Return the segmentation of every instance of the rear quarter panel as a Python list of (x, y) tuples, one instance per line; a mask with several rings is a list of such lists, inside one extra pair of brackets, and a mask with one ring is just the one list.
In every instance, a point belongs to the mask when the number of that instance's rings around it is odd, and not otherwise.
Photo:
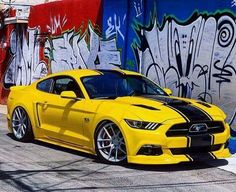
[(35, 123), (34, 107), (33, 103), (37, 102), (36, 101), (36, 93), (33, 86), (29, 85), (31, 86), (15, 86), (10, 88), (10, 93), (8, 97), (7, 104), (7, 109), (8, 127), (11, 133), (12, 131), (12, 127), (10, 121), (12, 117), (12, 114), (15, 108), (20, 106), (20, 107), (24, 108), (28, 115), (30, 119), (33, 129), (33, 131), (35, 131), (34, 129), (36, 124)]

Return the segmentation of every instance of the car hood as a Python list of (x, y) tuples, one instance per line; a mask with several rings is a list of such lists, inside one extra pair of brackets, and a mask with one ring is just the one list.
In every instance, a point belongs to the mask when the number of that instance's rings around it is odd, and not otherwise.
[(186, 122), (197, 122), (213, 120), (215, 116), (221, 116), (224, 120), (225, 114), (219, 108), (213, 105), (203, 102), (195, 100), (183, 98), (174, 97), (166, 96), (151, 96), (149, 95), (145, 96), (141, 96), (119, 97), (113, 101), (124, 104), (129, 106), (128, 110), (124, 113), (127, 118), (132, 118), (131, 113), (136, 115), (140, 119), (146, 121), (162, 122), (173, 119), (181, 119)]

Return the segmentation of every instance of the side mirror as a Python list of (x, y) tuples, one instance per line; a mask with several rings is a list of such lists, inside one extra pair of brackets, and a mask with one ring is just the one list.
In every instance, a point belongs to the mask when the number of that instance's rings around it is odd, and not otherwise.
[(77, 96), (76, 95), (73, 91), (62, 91), (60, 95), (62, 97), (60, 98), (65, 98), (69, 99), (78, 100)]
[(172, 90), (169, 89), (169, 88), (165, 88), (163, 89), (168, 95), (172, 95)]

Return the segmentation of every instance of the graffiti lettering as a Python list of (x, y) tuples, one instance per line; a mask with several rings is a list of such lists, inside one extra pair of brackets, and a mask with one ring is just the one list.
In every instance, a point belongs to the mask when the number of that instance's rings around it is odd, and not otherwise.
[(59, 15), (57, 16), (51, 17), (50, 20), (50, 25), (47, 25), (47, 28), (51, 34), (54, 34), (58, 32), (59, 29), (61, 33), (63, 26), (67, 23), (67, 19), (65, 14), (64, 17), (60, 18), (62, 17)]
[(236, 6), (236, 0), (232, 0), (231, 4), (231, 8), (232, 7)]
[(26, 32), (23, 27), (18, 27), (12, 31), (10, 40), (11, 44), (10, 51), (12, 55), (3, 79), (4, 79), (3, 83), (5, 88), (9, 88), (10, 86), (17, 85), (28, 85), (34, 81), (46, 75), (48, 71), (46, 65), (43, 61), (39, 61), (39, 48), (40, 48), (37, 37), (39, 33), (39, 29), (37, 28), (32, 29), (28, 29), (28, 37), (26, 36)]
[(136, 14), (136, 17), (138, 17), (142, 15), (143, 13), (143, 0), (136, 0), (138, 1), (134, 1), (134, 6)]
[[(98, 36), (90, 25), (89, 25), (87, 33), (81, 36), (73, 31), (66, 32), (62, 36), (53, 38), (46, 41), (45, 48), (45, 55), (50, 61), (52, 73), (67, 70), (82, 68), (90, 68), (94, 69), (99, 68), (112, 68), (121, 66), (120, 52), (117, 50), (115, 38), (108, 41), (104, 41)], [(89, 38), (89, 44), (87, 44), (85, 40)]]
[[(121, 21), (120, 17), (115, 14), (114, 15), (113, 20), (112, 17), (109, 17), (107, 21), (108, 28), (107, 29), (105, 33), (106, 34), (106, 38), (108, 38), (112, 37), (116, 35), (119, 35), (124, 41), (124, 37), (123, 32), (122, 34), (120, 27), (121, 29)], [(126, 18), (126, 13), (123, 17), (122, 25), (123, 23), (124, 25)]]

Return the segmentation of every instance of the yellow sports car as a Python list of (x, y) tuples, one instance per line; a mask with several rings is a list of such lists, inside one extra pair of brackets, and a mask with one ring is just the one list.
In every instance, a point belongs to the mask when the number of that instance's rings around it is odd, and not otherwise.
[(189, 161), (215, 159), (229, 157), (230, 153), (227, 147), (230, 129), (225, 120), (226, 116), (222, 110), (215, 106), (201, 101), (183, 98), (173, 97), (170, 90), (161, 88), (150, 80), (138, 73), (122, 70), (77, 70), (62, 72), (50, 75), (28, 86), (12, 86), (7, 105), (9, 129), (18, 141), (28, 141), (34, 139), (96, 155), (102, 160), (109, 163), (118, 164), (127, 162), (141, 164), (170, 164)]

